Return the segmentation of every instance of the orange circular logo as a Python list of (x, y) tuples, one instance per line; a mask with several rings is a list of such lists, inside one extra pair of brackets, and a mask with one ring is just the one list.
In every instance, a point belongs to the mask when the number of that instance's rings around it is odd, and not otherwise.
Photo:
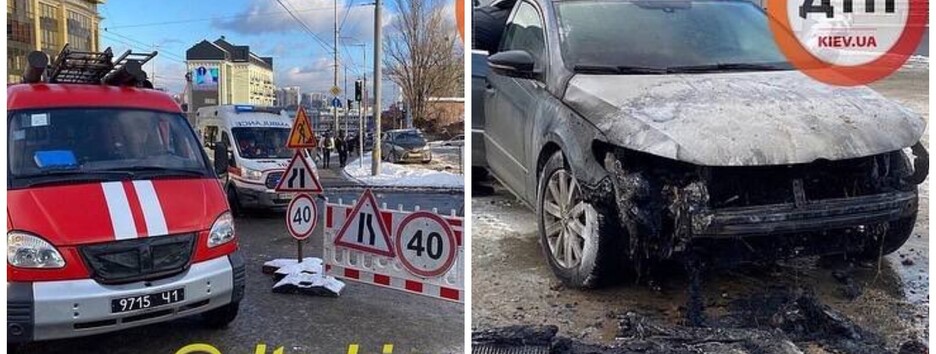
[(775, 40), (783, 54), (797, 68), (814, 79), (831, 84), (845, 86), (863, 85), (886, 77), (901, 67), (918, 46), (926, 26), (928, 14), (928, 0), (767, 0), (767, 11), (772, 19), (769, 23)]

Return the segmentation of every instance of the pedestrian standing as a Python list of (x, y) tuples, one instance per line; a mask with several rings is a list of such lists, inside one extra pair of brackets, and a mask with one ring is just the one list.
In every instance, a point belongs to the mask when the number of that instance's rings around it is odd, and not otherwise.
[(325, 169), (329, 168), (331, 151), (335, 148), (335, 143), (334, 139), (329, 133), (325, 133), (325, 142), (323, 152), (323, 160)]
[(348, 139), (344, 141), (346, 141), (345, 145), (348, 146), (348, 155), (353, 156), (354, 156), (361, 153), (358, 150), (358, 141), (357, 136), (354, 136), (350, 134), (348, 134)]
[(347, 156), (347, 143), (344, 134), (339, 134), (336, 140), (336, 150), (339, 156), (339, 163), (341, 167), (345, 167)]

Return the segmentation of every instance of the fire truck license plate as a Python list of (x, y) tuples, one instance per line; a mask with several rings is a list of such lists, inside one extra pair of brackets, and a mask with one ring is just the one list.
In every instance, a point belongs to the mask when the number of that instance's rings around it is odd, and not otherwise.
[(118, 313), (137, 310), (150, 308), (179, 302), (184, 300), (184, 288), (169, 290), (154, 294), (143, 295), (112, 299), (112, 313)]

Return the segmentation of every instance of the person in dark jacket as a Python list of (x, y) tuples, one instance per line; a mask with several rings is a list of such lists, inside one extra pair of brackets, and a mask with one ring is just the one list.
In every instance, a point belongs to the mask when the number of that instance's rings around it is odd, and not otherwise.
[(339, 163), (341, 167), (345, 166), (348, 154), (348, 148), (345, 134), (342, 133), (337, 136), (335, 146), (339, 156)]

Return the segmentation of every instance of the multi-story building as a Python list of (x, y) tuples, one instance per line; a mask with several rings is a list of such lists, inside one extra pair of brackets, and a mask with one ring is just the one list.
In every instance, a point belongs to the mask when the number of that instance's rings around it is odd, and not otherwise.
[(31, 51), (40, 50), (48, 54), (53, 61), (66, 42), (73, 51), (99, 51), (99, 24), (101, 19), (97, 7), (105, 0), (7, 0), (8, 9), (7, 22), (7, 49), (8, 84), (19, 82), (26, 65), (26, 55)]
[(279, 107), (294, 108), (299, 106), (301, 101), (302, 94), (301, 93), (301, 88), (297, 86), (291, 86), (277, 89), (275, 94), (276, 98), (274, 105)]
[(274, 106), (275, 92), (272, 57), (261, 57), (251, 52), (249, 46), (234, 45), (226, 41), (224, 35), (216, 41), (210, 42), (204, 39), (186, 51), (186, 65), (191, 81), (190, 94), (193, 111), (205, 106), (225, 104), (247, 104), (263, 106)]

